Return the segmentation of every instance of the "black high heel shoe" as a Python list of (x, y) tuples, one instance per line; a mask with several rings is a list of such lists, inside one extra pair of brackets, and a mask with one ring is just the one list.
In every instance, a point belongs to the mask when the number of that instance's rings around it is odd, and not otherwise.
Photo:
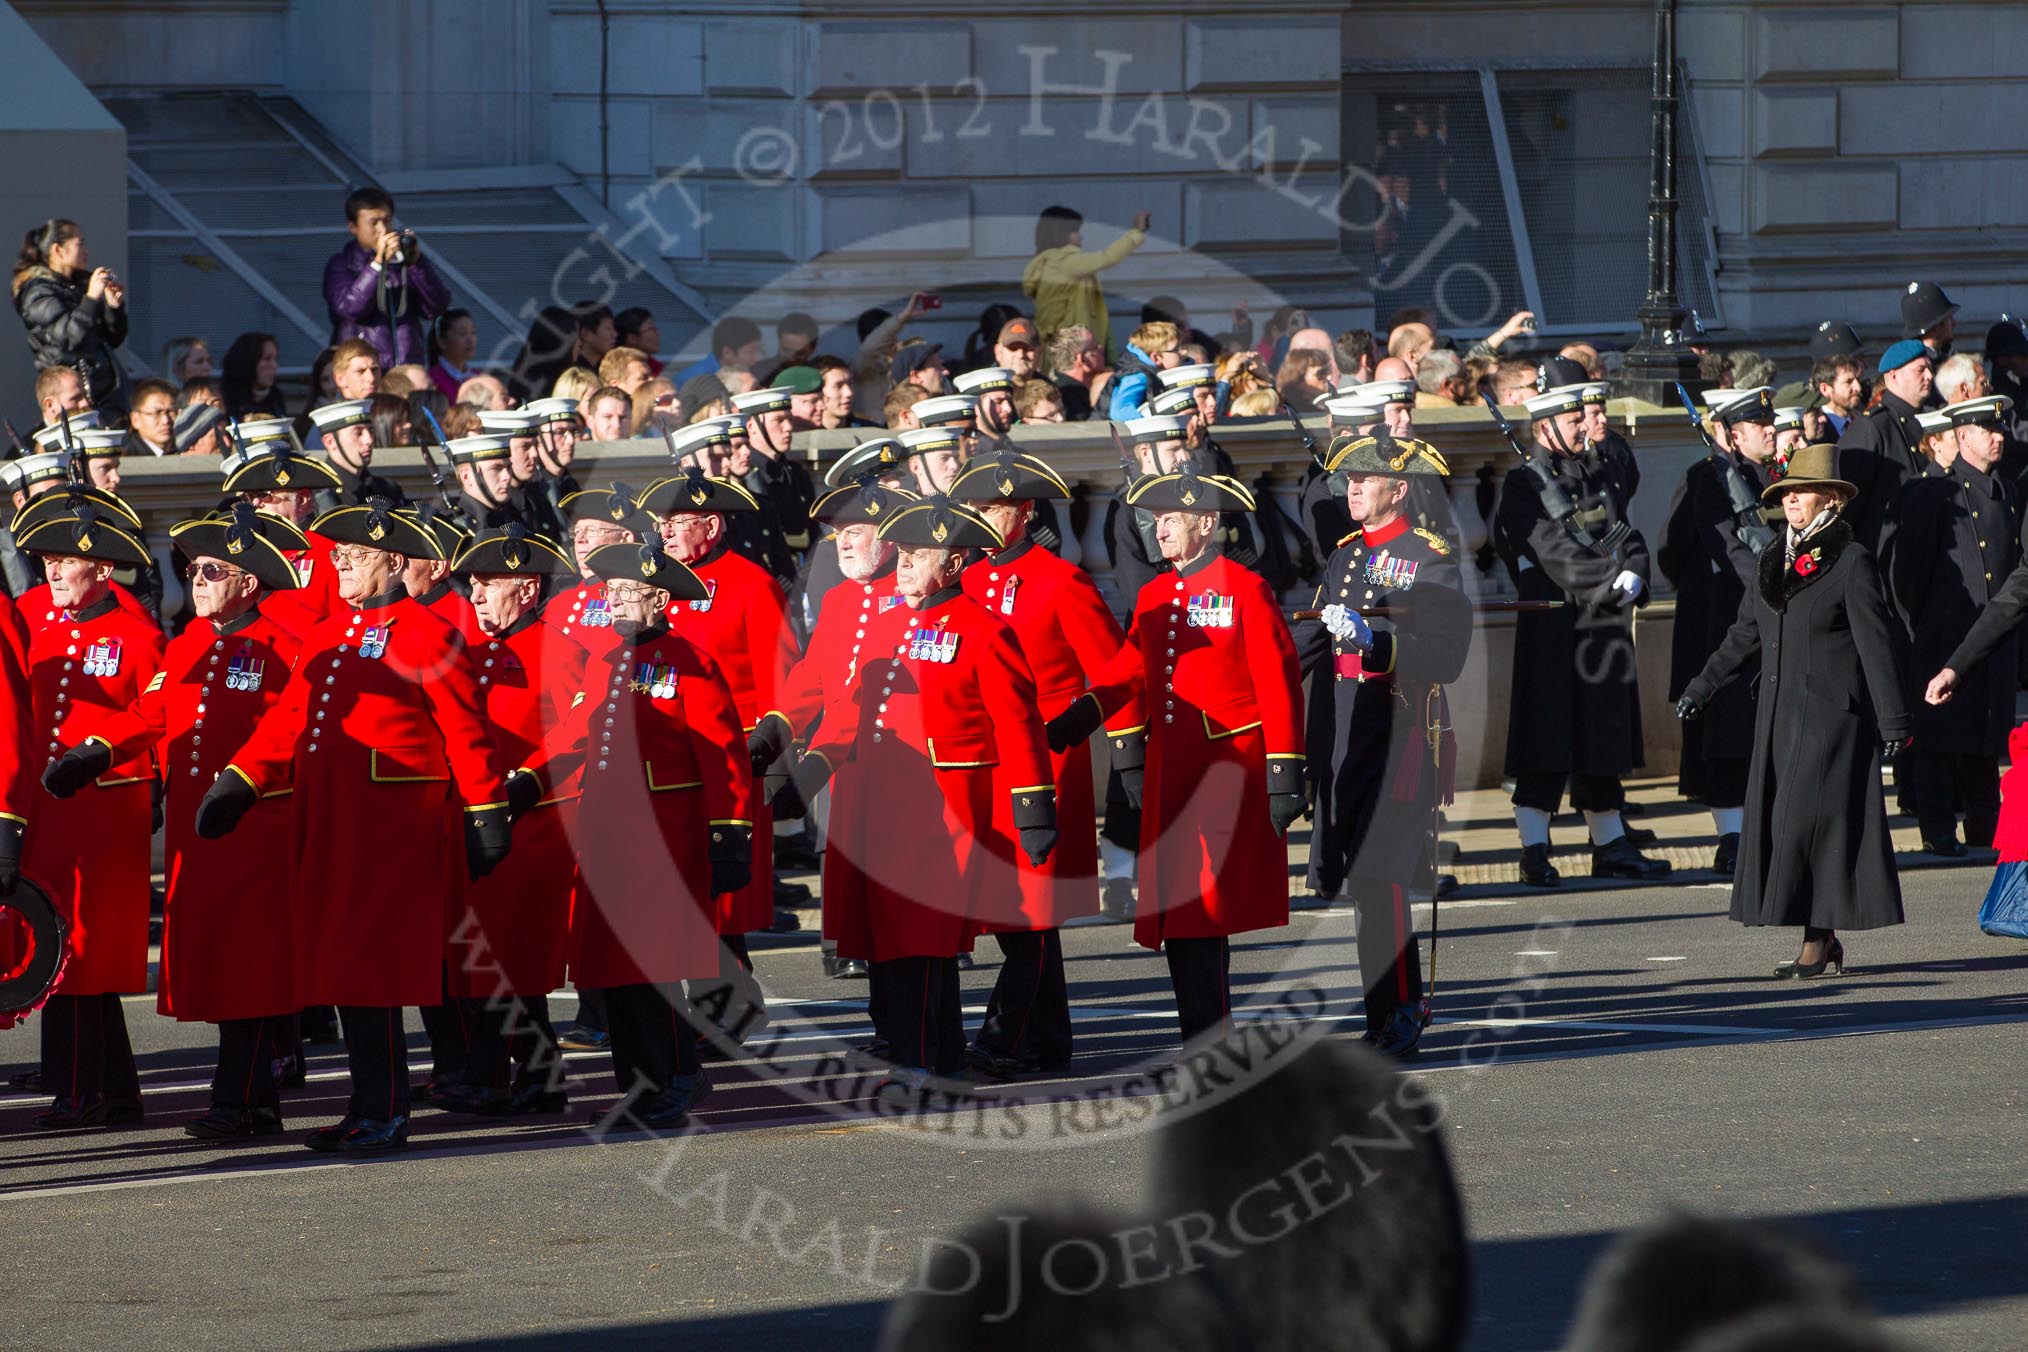
[(1844, 952), (1841, 940), (1833, 938), (1826, 945), (1822, 957), (1816, 963), (1804, 963), (1799, 959), (1779, 964), (1774, 973), (1777, 979), (1815, 979), (1827, 976), (1839, 976), (1843, 974)]

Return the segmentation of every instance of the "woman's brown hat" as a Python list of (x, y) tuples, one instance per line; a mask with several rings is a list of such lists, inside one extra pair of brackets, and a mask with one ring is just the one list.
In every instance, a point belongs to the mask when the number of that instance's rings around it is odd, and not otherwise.
[(1856, 485), (1836, 476), (1836, 446), (1831, 443), (1812, 443), (1796, 451), (1790, 462), (1787, 473), (1764, 489), (1761, 495), (1762, 501), (1778, 501), (1781, 494), (1792, 489), (1809, 489), (1840, 494), (1844, 502), (1850, 502), (1857, 494)]

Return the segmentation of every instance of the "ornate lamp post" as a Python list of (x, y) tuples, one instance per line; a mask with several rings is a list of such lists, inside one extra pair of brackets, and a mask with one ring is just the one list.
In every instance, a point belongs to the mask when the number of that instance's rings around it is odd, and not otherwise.
[(1676, 291), (1676, 226), (1678, 210), (1676, 163), (1677, 72), (1675, 34), (1676, 0), (1655, 0), (1655, 32), (1652, 71), (1651, 169), (1648, 241), (1649, 287), (1637, 314), (1642, 334), (1627, 352), (1620, 394), (1671, 407), (1678, 402), (1672, 386), (1678, 381), (1695, 386), (1697, 358), (1683, 343), (1681, 332), (1687, 316)]

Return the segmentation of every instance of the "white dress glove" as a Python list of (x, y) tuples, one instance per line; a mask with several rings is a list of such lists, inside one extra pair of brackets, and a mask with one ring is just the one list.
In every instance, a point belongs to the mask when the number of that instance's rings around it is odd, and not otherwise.
[(1334, 638), (1364, 652), (1371, 647), (1373, 635), (1370, 626), (1362, 615), (1342, 605), (1334, 603), (1324, 608), (1320, 618)]
[(1623, 570), (1612, 582), (1613, 589), (1624, 593), (1629, 602), (1637, 600), (1644, 590), (1644, 584), (1639, 575), (1630, 570)]

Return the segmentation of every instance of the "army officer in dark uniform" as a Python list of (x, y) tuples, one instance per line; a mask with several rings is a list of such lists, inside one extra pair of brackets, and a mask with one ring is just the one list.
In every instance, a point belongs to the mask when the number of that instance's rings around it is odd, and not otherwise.
[(1408, 888), (1433, 874), (1433, 823), (1446, 777), (1436, 755), (1448, 722), (1442, 686), (1458, 677), (1470, 645), (1471, 617), (1457, 561), (1441, 535), (1410, 523), (1411, 480), (1418, 475), (1442, 477), (1433, 454), (1419, 441), (1394, 439), (1382, 435), (1343, 443), (1326, 462), (1327, 476), (1342, 484), (1354, 529), (1332, 556), (1316, 597), (1322, 618), (1300, 623), (1293, 632), (1300, 664), (1331, 699), (1333, 736), (1317, 778), (1310, 880), (1317, 893), (1332, 894), (1348, 881), (1357, 908), (1361, 979), (1365, 989), (1366, 1039), (1391, 1056), (1410, 1055), (1428, 1021)]

